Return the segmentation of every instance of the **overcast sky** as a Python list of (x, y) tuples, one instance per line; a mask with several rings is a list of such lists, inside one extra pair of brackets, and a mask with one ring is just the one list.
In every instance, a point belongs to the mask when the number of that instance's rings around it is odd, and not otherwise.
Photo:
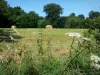
[(74, 12), (76, 15), (83, 14), (87, 17), (89, 12), (92, 10), (96, 11), (100, 11), (100, 0), (5, 0), (9, 3), (7, 4), (11, 4), (9, 5), (13, 7), (16, 6), (20, 6), (25, 12), (34, 11), (37, 13), (41, 16), (45, 16), (45, 13), (43, 11), (44, 4), (45, 5), (49, 3), (54, 3), (59, 4), (63, 9), (64, 7), (63, 14), (61, 15), (66, 16), (67, 16)]

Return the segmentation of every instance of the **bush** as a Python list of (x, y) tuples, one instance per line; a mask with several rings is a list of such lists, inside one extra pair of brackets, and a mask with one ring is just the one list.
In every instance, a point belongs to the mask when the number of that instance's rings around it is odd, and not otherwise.
[(40, 20), (38, 23), (38, 27), (41, 28), (45, 28), (47, 26), (45, 25), (50, 25), (51, 24), (49, 20)]

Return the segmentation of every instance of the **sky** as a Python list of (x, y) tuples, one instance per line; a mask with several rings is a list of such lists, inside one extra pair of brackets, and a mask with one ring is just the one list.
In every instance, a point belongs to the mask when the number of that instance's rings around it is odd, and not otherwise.
[(74, 12), (76, 15), (76, 16), (80, 14), (82, 14), (86, 16), (84, 17), (88, 17), (88, 13), (92, 10), (96, 11), (100, 11), (100, 0), (6, 0), (10, 6), (15, 7), (16, 6), (20, 6), (24, 11), (28, 13), (30, 11), (34, 11), (40, 15), (38, 16), (46, 16), (45, 12), (43, 12), (43, 9), (44, 5), (51, 3), (54, 3), (59, 4), (63, 9), (64, 7), (63, 11), (63, 14), (60, 16), (67, 16)]

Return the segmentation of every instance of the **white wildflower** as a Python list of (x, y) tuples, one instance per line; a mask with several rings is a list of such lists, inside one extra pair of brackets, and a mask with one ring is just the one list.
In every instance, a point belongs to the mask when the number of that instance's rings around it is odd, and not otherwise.
[(100, 69), (100, 65), (95, 63), (92, 63), (91, 66), (94, 67), (99, 70)]
[(92, 62), (91, 65), (92, 66), (96, 68), (96, 69), (100, 69), (100, 64), (97, 63), (100, 62), (100, 57), (97, 56), (92, 54), (90, 58)]
[(100, 62), (100, 57), (97, 56), (92, 54), (91, 57), (91, 61), (94, 61), (96, 63)]
[(80, 34), (75, 32), (67, 32), (69, 33), (64, 34), (72, 37), (76, 37), (78, 40), (82, 40), (91, 41), (91, 39), (86, 37), (84, 37)]
[(64, 35), (67, 35), (73, 37), (80, 38), (82, 36), (78, 33), (74, 33), (76, 32), (72, 33), (74, 32), (69, 32)]

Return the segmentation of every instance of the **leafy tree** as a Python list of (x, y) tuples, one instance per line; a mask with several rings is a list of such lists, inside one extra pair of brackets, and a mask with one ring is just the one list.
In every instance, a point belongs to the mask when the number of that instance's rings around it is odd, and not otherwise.
[(100, 16), (100, 13), (98, 12), (96, 12), (92, 10), (92, 11), (89, 12), (89, 18), (92, 19)]
[(38, 23), (39, 18), (38, 14), (37, 14), (33, 11), (29, 12), (28, 14), (24, 14), (19, 17), (16, 24), (17, 24), (17, 27), (26, 28), (37, 28), (38, 27), (37, 23)]
[(21, 7), (17, 6), (13, 8), (11, 7), (9, 7), (10, 14), (10, 18), (9, 18), (11, 22), (10, 24), (13, 25), (11, 24), (16, 24), (17, 19), (23, 14), (25, 14), (24, 10), (21, 9)]
[(67, 17), (66, 16), (62, 16), (58, 18), (57, 22), (57, 26), (55, 27), (60, 28), (64, 28), (66, 25)]
[(39, 28), (45, 28), (46, 25), (50, 25), (51, 24), (49, 20), (39, 20), (38, 25)]
[(86, 19), (85, 18), (83, 14), (78, 15), (78, 19), (79, 18), (82, 20)]
[(75, 17), (75, 13), (71, 13), (70, 16), (71, 17)]
[(96, 29), (100, 29), (100, 17), (93, 19), (93, 27)]
[(8, 6), (7, 2), (4, 0), (0, 0), (0, 27), (9, 27), (8, 22), (9, 24), (8, 14), (9, 16)]
[(55, 27), (57, 19), (61, 16), (59, 15), (63, 13), (63, 9), (60, 5), (53, 3), (49, 4), (48, 4), (44, 6), (44, 10), (43, 10), (46, 14), (46, 19), (49, 20), (50, 20), (50, 21), (53, 25)]
[(86, 19), (82, 21), (81, 29), (82, 28), (91, 28), (93, 24), (92, 23), (92, 19), (86, 18)]
[(69, 28), (80, 28), (81, 20), (77, 17), (73, 17), (75, 16), (71, 17), (73, 16), (69, 16), (66, 23), (66, 27)]

